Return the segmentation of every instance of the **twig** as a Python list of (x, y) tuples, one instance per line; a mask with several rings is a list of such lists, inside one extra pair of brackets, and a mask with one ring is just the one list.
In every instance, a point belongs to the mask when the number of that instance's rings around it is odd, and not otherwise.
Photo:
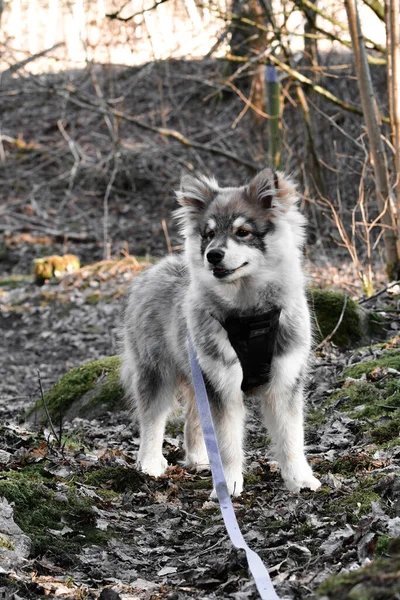
[[(77, 145), (68, 134), (65, 129), (63, 123), (61, 119), (57, 120), (57, 125), (62, 135), (68, 144), (69, 149), (74, 159), (74, 163), (71, 170), (69, 181), (68, 189), (66, 192), (66, 198), (70, 197), (73, 187), (76, 176), (80, 166), (81, 158), (80, 154), (77, 148)], [(59, 213), (64, 204), (62, 201), (58, 209)]]
[(108, 225), (109, 207), (108, 202), (111, 191), (118, 169), (118, 160), (119, 154), (118, 151), (115, 155), (114, 166), (106, 190), (104, 197), (103, 204), (103, 245), (104, 243), (103, 252), (103, 260), (110, 260), (110, 248), (108, 240)]
[(167, 226), (166, 221), (165, 219), (161, 219), (163, 220), (161, 221), (164, 234), (166, 241), (168, 252), (170, 254), (172, 254), (172, 248), (169, 235)]
[(23, 68), (28, 64), (44, 56), (50, 52), (56, 49), (65, 45), (62, 41), (53, 46), (40, 52), (33, 55), (29, 56), (25, 59), (14, 64), (0, 74), (0, 78), (4, 81), (4, 78), (10, 76), (22, 68)]
[(364, 298), (358, 301), (359, 304), (363, 304), (368, 302), (372, 300), (386, 292), (386, 291), (399, 284), (400, 284), (400, 280), (398, 280), (393, 282), (387, 286), (378, 291), (371, 296), (366, 298)]
[[(69, 85), (65, 92), (70, 92), (69, 101), (82, 108), (94, 111), (100, 114), (110, 113), (117, 117), (132, 123), (143, 129), (148, 130), (166, 137), (171, 137), (187, 147), (195, 148), (230, 159), (237, 163), (245, 166), (254, 172), (258, 170), (259, 166), (228, 151), (207, 144), (203, 144), (189, 139), (179, 132), (175, 130), (153, 126), (143, 122), (139, 119), (129, 115), (121, 111), (115, 109), (107, 105), (107, 108), (95, 104), (87, 100), (81, 100), (78, 95), (76, 90)], [(64, 92), (56, 90), (56, 93), (64, 97)]]
[(45, 410), (48, 422), (55, 439), (60, 447), (61, 440), (56, 432), (51, 419), (45, 399), (41, 380), (40, 370), (38, 369), (37, 368), (38, 380), (39, 388), (43, 405)]
[[(81, 233), (69, 231), (62, 231), (38, 225), (39, 224), (31, 223), (31, 230), (36, 230), (41, 232), (57, 240), (62, 242), (66, 239), (79, 243), (80, 242), (98, 242), (98, 237), (94, 235), (81, 232)], [(0, 224), (0, 231), (23, 231), (28, 229), (26, 225), (21, 226), (13, 227), (6, 225)]]
[(318, 350), (323, 347), (326, 343), (330, 341), (337, 331), (339, 327), (342, 322), (347, 304), (348, 298), (347, 294), (346, 296), (345, 294), (342, 310), (337, 323), (333, 330), (331, 332), (323, 341), (319, 344), (317, 346), (314, 351)]
[[(343, 102), (342, 100), (321, 86), (313, 83), (311, 79), (303, 75), (298, 71), (292, 68), (272, 54), (268, 54), (268, 59), (301, 83), (307, 85), (315, 91), (335, 104), (348, 111), (363, 116), (363, 111), (354, 105)], [(224, 58), (224, 60), (228, 60), (234, 62), (248, 63), (248, 58), (233, 55), (228, 53)], [(390, 123), (390, 118), (382, 115), (380, 117), (383, 122)], [(260, 58), (259, 61), (262, 63), (267, 61)]]

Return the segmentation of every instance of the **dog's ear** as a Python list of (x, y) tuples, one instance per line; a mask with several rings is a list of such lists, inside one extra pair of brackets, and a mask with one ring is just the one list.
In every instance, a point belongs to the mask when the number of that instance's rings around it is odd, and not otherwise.
[(212, 201), (216, 196), (219, 189), (217, 181), (213, 178), (209, 178), (200, 174), (196, 176), (186, 174), (181, 177), (181, 187), (179, 191), (176, 191), (176, 196), (179, 203), (183, 208), (188, 209), (192, 216), (198, 216)]
[(272, 212), (285, 212), (299, 200), (296, 192), (296, 188), (293, 182), (281, 172), (266, 168), (256, 175), (246, 188), (249, 201), (255, 202), (263, 208)]

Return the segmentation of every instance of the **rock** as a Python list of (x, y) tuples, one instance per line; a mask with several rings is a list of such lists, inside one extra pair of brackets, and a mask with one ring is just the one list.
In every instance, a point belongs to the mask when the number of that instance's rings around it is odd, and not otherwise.
[(4, 572), (8, 572), (12, 570), (17, 566), (21, 565), (28, 557), (31, 549), (31, 541), (29, 537), (25, 535), (18, 525), (14, 522), (13, 515), (13, 508), (9, 503), (5, 497), (0, 498), (0, 568)]
[(110, 588), (104, 588), (100, 594), (99, 596), (99, 600), (121, 600), (121, 596), (116, 592)]
[(355, 346), (364, 340), (369, 343), (371, 336), (379, 337), (382, 334), (383, 322), (380, 316), (375, 313), (361, 308), (355, 301), (341, 293), (329, 290), (314, 288), (309, 288), (309, 304), (315, 316), (315, 338), (318, 343), (332, 333), (340, 320), (343, 307), (346, 301), (344, 313), (340, 324), (331, 341), (341, 348), (345, 348)]
[[(120, 359), (117, 355), (88, 363), (73, 369), (63, 376), (44, 397), (51, 418), (58, 422), (60, 411), (64, 419), (70, 421), (79, 416), (87, 418), (93, 418), (106, 412), (124, 408), (123, 398), (124, 394), (119, 379)], [(35, 405), (29, 409), (25, 417), (28, 422), (42, 422), (47, 421), (42, 399), (39, 399)]]
[(325, 599), (332, 600), (391, 600), (399, 597), (400, 591), (400, 579), (398, 575), (400, 564), (398, 556), (394, 556), (388, 559), (380, 559), (370, 562), (364, 568), (344, 574), (340, 573), (327, 579), (320, 587), (316, 597), (319, 600)]

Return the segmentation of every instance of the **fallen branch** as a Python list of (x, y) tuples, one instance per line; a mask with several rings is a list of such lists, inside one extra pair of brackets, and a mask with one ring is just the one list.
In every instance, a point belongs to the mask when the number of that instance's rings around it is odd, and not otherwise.
[(9, 231), (24, 231), (29, 227), (33, 230), (38, 230), (57, 240), (63, 242), (67, 239), (76, 242), (96, 242), (100, 239), (94, 235), (83, 232), (62, 231), (43, 226), (35, 223), (30, 223), (28, 226), (27, 224), (15, 227), (8, 225), (0, 224), (0, 231), (6, 232)]
[(44, 56), (50, 52), (60, 47), (64, 46), (64, 42), (60, 42), (47, 49), (35, 54), (28, 57), (27, 58), (12, 65), (7, 69), (0, 73), (0, 78), (4, 84), (4, 78), (9, 77), (19, 70), (23, 68), (28, 64)]
[(394, 287), (399, 284), (400, 284), (400, 280), (393, 282), (387, 286), (377, 291), (377, 292), (370, 296), (366, 298), (364, 298), (358, 301), (360, 305), (368, 302), (378, 297), (393, 287)]

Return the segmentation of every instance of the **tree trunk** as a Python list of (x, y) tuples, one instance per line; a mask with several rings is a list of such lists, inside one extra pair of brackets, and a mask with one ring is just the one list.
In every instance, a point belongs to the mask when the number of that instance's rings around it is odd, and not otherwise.
[[(232, 13), (234, 16), (231, 27), (231, 44), (232, 53), (238, 56), (253, 56), (262, 53), (266, 46), (266, 35), (264, 31), (257, 27), (257, 24), (265, 27), (265, 18), (261, 7), (258, 0), (233, 0), (232, 5)], [(250, 87), (249, 98), (251, 102), (259, 111), (266, 112), (266, 96), (265, 73), (264, 65), (255, 63), (252, 68), (249, 80)], [(264, 118), (258, 113), (252, 110), (252, 115), (254, 120), (257, 125), (264, 122)]]
[(389, 185), (386, 159), (378, 119), (377, 108), (370, 74), (365, 47), (358, 14), (356, 0), (345, 0), (345, 3), (355, 60), (355, 65), (363, 110), (370, 146), (370, 154), (375, 176), (375, 180), (378, 208), (382, 215), (381, 219), (384, 226), (383, 235), (386, 258), (386, 268), (389, 279), (397, 278), (400, 273), (399, 257), (397, 246), (397, 232), (393, 212), (391, 191)]
[[(396, 179), (394, 185), (394, 190), (396, 198), (397, 229), (398, 237), (400, 241), (400, 88), (400, 26), (399, 21), (400, 15), (399, 0), (389, 0), (389, 4), (387, 16), (388, 20), (390, 40), (390, 48), (388, 51), (388, 65), (390, 62), (390, 69), (388, 81), (388, 89), (390, 101), (392, 133), (392, 141), (395, 151), (394, 159)], [(389, 51), (390, 49), (390, 60), (389, 57)]]

